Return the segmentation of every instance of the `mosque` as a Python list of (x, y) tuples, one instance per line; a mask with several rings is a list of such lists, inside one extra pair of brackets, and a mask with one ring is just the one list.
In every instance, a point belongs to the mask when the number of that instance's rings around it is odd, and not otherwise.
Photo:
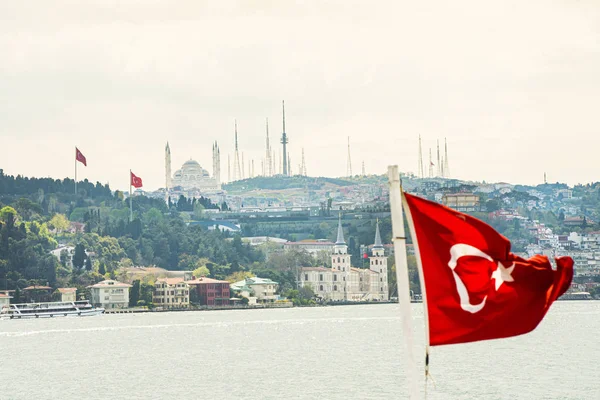
[(197, 191), (204, 195), (221, 191), (220, 172), (220, 151), (216, 142), (213, 146), (213, 176), (196, 161), (191, 159), (185, 162), (180, 169), (176, 170), (171, 176), (171, 154), (168, 142), (165, 148), (165, 185), (167, 193), (174, 191)]
[(347, 250), (340, 219), (338, 226), (338, 233), (331, 257), (332, 263), (331, 268), (321, 267), (302, 267), (300, 271), (299, 284), (303, 287), (307, 286), (311, 287), (315, 294), (324, 300), (333, 301), (388, 301), (389, 297), (388, 288), (388, 273), (387, 260), (382, 242), (378, 222), (376, 228), (375, 241), (369, 261), (369, 269), (356, 268), (351, 266), (351, 257)]

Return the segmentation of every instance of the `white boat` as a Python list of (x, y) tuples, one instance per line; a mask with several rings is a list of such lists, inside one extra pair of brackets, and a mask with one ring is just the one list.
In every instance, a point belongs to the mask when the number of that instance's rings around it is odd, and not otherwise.
[(98, 315), (104, 313), (104, 309), (93, 307), (86, 299), (85, 301), (63, 302), (28, 303), (4, 305), (0, 311), (0, 319), (46, 318), (54, 317), (77, 316), (89, 316)]

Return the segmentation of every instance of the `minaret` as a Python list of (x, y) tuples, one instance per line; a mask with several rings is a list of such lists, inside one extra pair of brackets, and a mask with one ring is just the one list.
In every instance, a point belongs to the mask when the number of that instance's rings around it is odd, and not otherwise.
[(347, 164), (347, 175), (348, 177), (352, 177), (352, 166), (351, 162), (350, 145), (350, 139), (348, 135), (348, 145)]
[[(344, 239), (343, 230), (341, 222), (341, 213), (339, 214), (337, 238), (333, 248), (332, 256), (332, 270), (335, 272), (342, 272), (343, 278), (339, 283), (338, 290), (339, 291), (343, 290), (343, 299), (348, 300), (351, 287), (350, 280), (351, 257), (347, 250), (347, 246)], [(332, 291), (335, 295), (336, 290)]]
[(365, 168), (365, 164), (363, 159), (362, 164), (362, 175), (363, 177), (366, 176)]
[(220, 149), (219, 149), (217, 141), (215, 141), (213, 145), (213, 178), (215, 179), (218, 189), (222, 188), (221, 187), (220, 170)]
[(228, 153), (227, 175), (227, 182), (230, 183), (231, 181), (231, 172), (230, 157)]
[(418, 159), (418, 177), (420, 178), (424, 178), (424, 169), (422, 155), (422, 150), (421, 135), (419, 135), (419, 141), (418, 152), (419, 150)]
[(445, 145), (444, 164), (444, 175), (446, 178), (450, 178), (450, 173), (449, 166), (448, 155), (447, 142), (445, 137), (444, 139)]
[(283, 146), (283, 158), (282, 162), (283, 166), (283, 175), (288, 175), (287, 149), (288, 140), (287, 135), (285, 129), (285, 108), (284, 101), (282, 101), (283, 117), (283, 129), (281, 143)]
[(165, 149), (165, 201), (168, 205), (168, 201), (171, 187), (172, 184), (171, 179), (171, 155), (169, 143), (167, 141)]
[(237, 121), (235, 121), (235, 136), (234, 155), (233, 176), (233, 181), (237, 180), (242, 179), (242, 173), (241, 169), (239, 156), (238, 141), (237, 125)]
[(389, 296), (388, 285), (388, 278), (387, 259), (385, 256), (385, 251), (382, 242), (379, 227), (379, 223), (377, 219), (376, 227), (376, 231), (374, 243), (372, 250), (372, 255), (370, 258), (370, 270), (379, 273), (379, 300), (383, 301), (387, 301)]
[(437, 140), (437, 171), (436, 175), (437, 177), (441, 176), (441, 170), (440, 155), (439, 140)]

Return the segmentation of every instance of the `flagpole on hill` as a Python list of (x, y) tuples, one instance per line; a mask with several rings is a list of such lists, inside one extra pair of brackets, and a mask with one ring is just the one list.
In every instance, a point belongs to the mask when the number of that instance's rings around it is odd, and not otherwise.
[(406, 376), (409, 387), (409, 399), (417, 399), (419, 395), (417, 384), (417, 367), (413, 353), (414, 344), (412, 328), (412, 321), (406, 247), (406, 240), (403, 217), (401, 188), (398, 165), (388, 166), (388, 177), (390, 190), (389, 195), (393, 235), (393, 240), (397, 280), (398, 301), (400, 306), (402, 325), (402, 334), (405, 340), (406, 349), (406, 363), (407, 371)]
[(75, 164), (75, 195), (77, 195), (77, 161), (78, 163), (77, 156), (77, 147), (75, 147), (76, 151)]
[(130, 168), (130, 174), (129, 178), (130, 184), (130, 198), (129, 196), (130, 204), (130, 221), (131, 223), (133, 219), (132, 206), (132, 172)]

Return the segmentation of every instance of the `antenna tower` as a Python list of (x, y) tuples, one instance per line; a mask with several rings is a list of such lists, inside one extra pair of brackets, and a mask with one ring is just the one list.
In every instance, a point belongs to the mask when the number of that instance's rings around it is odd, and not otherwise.
[(447, 141), (445, 137), (444, 139), (445, 145), (444, 163), (443, 167), (444, 169), (444, 177), (446, 178), (450, 178), (450, 173), (448, 157)]
[(306, 165), (305, 161), (304, 148), (302, 148), (302, 160), (300, 172), (300, 175), (307, 176)]
[(272, 175), (271, 166), (271, 148), (270, 146), (269, 135), (268, 118), (266, 118), (266, 150), (265, 165), (263, 175), (267, 176), (271, 176)]
[(437, 141), (437, 169), (436, 176), (441, 176), (441, 170), (440, 155), (439, 142), (439, 138)]
[(287, 156), (287, 148), (288, 140), (287, 135), (285, 129), (285, 107), (284, 102), (282, 99), (283, 119), (283, 130), (282, 134), (281, 143), (283, 146), (283, 175), (288, 175), (288, 163), (286, 158)]
[(433, 169), (434, 165), (432, 161), (432, 155), (431, 148), (429, 148), (429, 178), (432, 178), (433, 176)]
[(350, 139), (348, 135), (348, 146), (347, 165), (347, 175), (348, 177), (352, 177), (352, 169), (351, 160), (350, 143)]
[(418, 157), (418, 177), (420, 178), (424, 178), (424, 170), (422, 154), (422, 148), (421, 135), (419, 135), (419, 145), (418, 152), (419, 150)]

